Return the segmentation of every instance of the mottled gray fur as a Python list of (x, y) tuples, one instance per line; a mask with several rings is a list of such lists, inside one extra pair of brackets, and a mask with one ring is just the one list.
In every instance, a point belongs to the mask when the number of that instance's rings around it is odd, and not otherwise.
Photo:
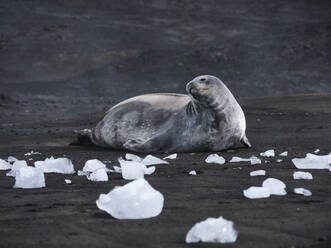
[(206, 75), (197, 77), (187, 84), (186, 89), (189, 95), (177, 94), (150, 94), (138, 96), (124, 101), (111, 108), (96, 126), (89, 135), (93, 143), (99, 146), (117, 149), (124, 149), (136, 152), (187, 152), (210, 151), (218, 151), (243, 145), (250, 146), (249, 142), (245, 135), (246, 123), (244, 114), (241, 108), (227, 87), (217, 77)]

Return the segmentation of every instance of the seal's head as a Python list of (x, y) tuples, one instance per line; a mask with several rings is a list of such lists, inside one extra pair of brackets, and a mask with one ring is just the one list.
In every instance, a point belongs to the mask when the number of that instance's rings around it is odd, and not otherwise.
[(220, 97), (219, 96), (223, 95), (223, 96), (228, 94), (228, 90), (221, 80), (214, 76), (208, 75), (203, 75), (195, 78), (186, 85), (186, 90), (193, 100), (199, 101), (201, 104), (205, 105), (209, 105), (215, 102), (215, 100)]

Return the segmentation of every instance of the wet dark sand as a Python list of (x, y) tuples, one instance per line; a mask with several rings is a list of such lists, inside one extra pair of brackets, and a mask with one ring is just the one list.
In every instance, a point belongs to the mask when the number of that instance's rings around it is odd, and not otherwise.
[[(0, 247), (244, 247), (331, 247), (331, 187), (330, 172), (326, 170), (312, 170), (313, 180), (293, 180), (292, 175), (295, 169), (289, 158), (301, 157), (319, 147), (321, 155), (331, 152), (330, 138), (331, 130), (331, 94), (266, 98), (244, 99), (240, 100), (247, 117), (247, 135), (254, 146), (250, 149), (239, 149), (232, 152), (220, 152), (228, 161), (233, 156), (248, 157), (269, 149), (275, 149), (278, 154), (286, 150), (290, 152), (282, 164), (274, 161), (279, 157), (268, 159), (271, 163), (254, 166), (245, 163), (229, 163), (218, 165), (204, 163), (207, 153), (191, 154), (181, 154), (168, 165), (158, 165), (155, 174), (145, 177), (153, 187), (163, 193), (165, 200), (163, 211), (159, 217), (143, 220), (117, 220), (97, 208), (95, 202), (100, 193), (105, 193), (117, 185), (122, 185), (126, 183), (118, 174), (110, 174), (110, 182), (91, 182), (84, 178), (76, 175), (46, 174), (46, 188), (38, 189), (13, 189), (14, 179), (6, 176), (4, 171), (0, 172)], [(19, 118), (13, 113), (1, 123), (0, 136), (0, 157), (5, 158), (10, 155), (25, 160), (24, 153), (32, 150), (41, 152), (43, 155), (32, 155), (34, 160), (43, 159), (52, 155), (56, 157), (65, 155), (73, 160), (76, 170), (81, 169), (87, 159), (111, 160), (114, 166), (118, 158), (126, 153), (93, 147), (80, 147), (67, 145), (74, 139), (73, 130), (92, 126), (98, 119), (102, 113), (86, 114), (68, 114), (56, 120), (49, 117), (36, 119), (34, 115), (25, 114)], [(231, 245), (211, 244), (201, 244), (189, 245), (184, 242), (186, 234), (193, 224), (206, 218), (219, 216), (233, 220), (239, 235), (236, 243)], [(288, 194), (284, 196), (273, 196), (268, 199), (251, 200), (244, 197), (242, 190), (254, 185), (259, 186), (266, 177), (250, 177), (249, 172), (256, 169), (265, 169), (268, 177), (274, 177), (286, 182)], [(2, 100), (1, 111), (7, 111), (17, 108), (30, 108), (21, 104)], [(311, 190), (314, 195), (307, 197), (293, 194), (293, 187), (304, 187)], [(73, 185), (64, 185), (64, 178), (72, 179)], [(189, 176), (188, 172), (193, 169), (197, 170), (198, 176)]]

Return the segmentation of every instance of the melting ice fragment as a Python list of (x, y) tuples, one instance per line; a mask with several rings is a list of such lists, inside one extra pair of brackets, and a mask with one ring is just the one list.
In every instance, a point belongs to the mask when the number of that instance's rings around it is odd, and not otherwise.
[(9, 156), (7, 160), (9, 163), (12, 163), (18, 160), (18, 159), (12, 156)]
[(97, 159), (94, 159), (86, 161), (84, 167), (83, 166), (83, 171), (88, 172), (92, 172), (99, 169), (103, 168), (104, 170), (106, 167), (106, 165), (99, 160)]
[(265, 180), (264, 180), (262, 185), (263, 187), (268, 189), (271, 196), (272, 195), (285, 195), (287, 194), (286, 189), (285, 191), (286, 186), (282, 181), (274, 178), (269, 178)]
[(196, 171), (194, 170), (193, 170), (189, 172), (189, 175), (197, 175)]
[(164, 164), (169, 164), (168, 162), (163, 160), (151, 155), (147, 155), (141, 162), (145, 165), (147, 166), (149, 165)]
[(72, 181), (70, 179), (66, 179), (64, 180), (66, 184), (72, 184)]
[(231, 162), (250, 162), (250, 158), (244, 158), (236, 157), (237, 156), (233, 157), (232, 158), (230, 161)]
[(40, 154), (42, 153), (38, 152), (34, 152), (32, 149), (32, 151), (24, 154), (24, 156), (28, 156)]
[(141, 178), (131, 182), (123, 186), (117, 186), (107, 194), (101, 194), (96, 202), (98, 208), (108, 213), (112, 216), (117, 219), (142, 219), (154, 217), (160, 214), (163, 208), (164, 198), (162, 194), (158, 191), (153, 188), (145, 179)]
[(155, 168), (154, 166), (147, 168), (144, 164), (140, 162), (130, 161), (123, 160), (121, 157), (119, 160), (121, 168), (122, 177), (127, 180), (132, 180), (142, 178), (144, 177), (144, 174), (148, 174), (149, 175), (155, 172)]
[(260, 156), (269, 157), (274, 157), (275, 155), (275, 153), (273, 149), (269, 149), (271, 150), (268, 150), (264, 152), (260, 153)]
[(331, 169), (331, 166), (329, 165), (331, 162), (331, 154), (327, 155), (321, 155), (321, 156), (309, 153), (307, 153), (305, 158), (293, 158), (292, 161), (296, 168), (301, 169)]
[(15, 178), (15, 183), (13, 187), (14, 188), (40, 188), (45, 187), (45, 179), (43, 171), (41, 169), (30, 166), (20, 168), (16, 173)]
[(0, 170), (7, 170), (12, 168), (12, 165), (8, 162), (2, 159), (0, 159)]
[(261, 164), (261, 160), (255, 156), (254, 155), (249, 158), (245, 158), (237, 157), (236, 156), (231, 158), (230, 162), (249, 162), (252, 164), (250, 165)]
[(320, 149), (317, 149), (313, 152), (316, 154), (320, 152)]
[(142, 160), (142, 158), (136, 155), (128, 153), (126, 153), (125, 158), (127, 160), (129, 160), (137, 162), (141, 162)]
[(113, 166), (114, 172), (117, 173), (122, 173), (122, 171), (121, 167), (117, 166)]
[(260, 164), (261, 164), (261, 160), (255, 156), (251, 156), (250, 160), (251, 164), (251, 165)]
[(279, 154), (279, 155), (283, 157), (289, 156), (288, 155), (288, 151), (285, 151)]
[(312, 174), (308, 172), (297, 171), (293, 173), (293, 178), (296, 179), (303, 179), (312, 180), (313, 178)]
[(259, 187), (253, 186), (243, 191), (244, 196), (251, 199), (267, 198), (270, 197), (270, 193), (268, 188), (263, 187)]
[(108, 177), (107, 172), (109, 169), (106, 168), (106, 165), (99, 160), (97, 159), (87, 160), (83, 168), (83, 171), (80, 171), (80, 169), (77, 173), (79, 176), (84, 175), (86, 176), (88, 180), (93, 181), (108, 181)]
[(205, 220), (197, 223), (191, 228), (187, 234), (185, 239), (186, 243), (206, 242), (219, 243), (232, 243), (236, 241), (238, 233), (233, 226), (233, 222), (225, 219), (221, 216), (218, 218), (208, 218)]
[(15, 177), (18, 172), (20, 168), (26, 167), (28, 166), (25, 160), (18, 160), (16, 161), (15, 161), (11, 169), (11, 171), (7, 172), (6, 176), (13, 176)]
[(210, 154), (205, 160), (206, 163), (210, 163), (223, 164), (225, 163), (225, 159), (223, 157), (218, 155), (219, 154)]
[(304, 188), (294, 188), (294, 193), (299, 194), (306, 196), (311, 196), (312, 194), (312, 192), (311, 191)]
[(36, 161), (34, 164), (36, 168), (40, 168), (44, 173), (55, 173), (68, 174), (72, 174), (76, 171), (74, 171), (74, 167), (71, 160), (67, 158), (59, 158), (55, 159), (52, 157), (48, 158), (47, 158), (43, 161)]
[(177, 158), (177, 153), (173, 153), (175, 154), (172, 154), (163, 158), (164, 159), (172, 159), (170, 160), (175, 159)]
[(250, 176), (265, 176), (266, 175), (266, 171), (264, 170), (256, 170), (251, 172), (250, 171)]
[(95, 170), (91, 173), (88, 175), (87, 174), (87, 179), (91, 181), (99, 182), (102, 181), (108, 181), (108, 176), (106, 171), (105, 168), (100, 168), (96, 170)]
[(277, 159), (276, 162), (278, 163), (280, 163), (284, 160), (280, 159)]

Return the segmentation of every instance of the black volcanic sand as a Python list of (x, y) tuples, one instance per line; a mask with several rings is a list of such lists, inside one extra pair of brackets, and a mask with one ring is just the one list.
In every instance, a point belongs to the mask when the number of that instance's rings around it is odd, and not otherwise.
[[(203, 161), (209, 153), (181, 154), (168, 165), (158, 165), (155, 174), (145, 177), (153, 187), (163, 193), (165, 200), (164, 208), (160, 216), (144, 220), (117, 220), (97, 208), (95, 202), (100, 193), (107, 193), (115, 186), (127, 183), (119, 174), (110, 174), (110, 182), (92, 182), (76, 175), (46, 174), (46, 188), (38, 189), (13, 189), (14, 178), (5, 176), (5, 171), (0, 172), (0, 247), (245, 247), (331, 247), (331, 187), (330, 172), (326, 170), (311, 170), (314, 180), (292, 180), (292, 174), (296, 170), (290, 159), (294, 157), (303, 157), (317, 148), (321, 150), (320, 154), (326, 154), (331, 151), (330, 139), (331, 129), (331, 94), (266, 98), (244, 99), (240, 101), (247, 116), (247, 134), (253, 146), (251, 149), (241, 149), (221, 152), (228, 162), (233, 156), (248, 157), (270, 149), (275, 149), (277, 154), (287, 150), (289, 154), (282, 163), (275, 163), (278, 156), (268, 159), (270, 163), (252, 166), (246, 163), (227, 163), (223, 165), (207, 164)], [(32, 155), (33, 160), (28, 160), (29, 166), (35, 161), (51, 156), (60, 157), (64, 155), (73, 160), (76, 170), (81, 169), (87, 159), (112, 160), (111, 165), (118, 165), (117, 160), (119, 156), (125, 156), (125, 152), (108, 150), (92, 147), (68, 146), (74, 138), (73, 130), (92, 126), (103, 113), (66, 115), (58, 119), (46, 118), (35, 119), (35, 115), (27, 115), (20, 120), (13, 114), (1, 123), (0, 142), (0, 157), (5, 158), (10, 155), (23, 159), (29, 159), (23, 155), (32, 150), (39, 152), (43, 155)], [(234, 222), (239, 234), (236, 244), (185, 244), (185, 235), (196, 222), (212, 217), (222, 216)], [(265, 199), (250, 200), (244, 197), (242, 191), (250, 186), (260, 186), (263, 180), (268, 177), (278, 178), (286, 183), (288, 194), (284, 196), (275, 196)], [(294, 187), (303, 187), (311, 190), (313, 194), (310, 198), (293, 194)], [(10, 109), (14, 106), (21, 108), (26, 106), (2, 98), (1, 110)], [(250, 177), (249, 172), (257, 169), (266, 169), (267, 177)], [(198, 176), (190, 176), (188, 172), (194, 169), (198, 172)], [(72, 179), (72, 186), (64, 183), (64, 178)], [(166, 154), (155, 154), (161, 158)]]

